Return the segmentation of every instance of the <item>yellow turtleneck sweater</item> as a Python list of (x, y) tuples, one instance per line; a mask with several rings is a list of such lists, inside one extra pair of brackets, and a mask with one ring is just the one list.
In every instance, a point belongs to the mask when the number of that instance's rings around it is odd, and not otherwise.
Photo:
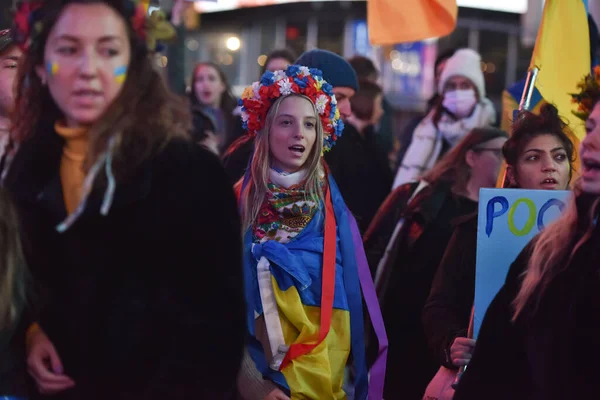
[(61, 122), (57, 122), (54, 128), (58, 135), (62, 137), (65, 141), (60, 167), (60, 175), (65, 205), (68, 214), (71, 214), (77, 207), (81, 199), (82, 188), (86, 173), (84, 172), (83, 165), (87, 153), (88, 145), (88, 128), (71, 128), (67, 127)]

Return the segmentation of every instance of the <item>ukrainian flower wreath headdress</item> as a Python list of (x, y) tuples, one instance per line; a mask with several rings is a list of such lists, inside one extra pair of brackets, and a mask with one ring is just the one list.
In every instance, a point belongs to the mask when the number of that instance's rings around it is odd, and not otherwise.
[(315, 106), (320, 118), (324, 133), (323, 151), (329, 151), (337, 139), (341, 136), (344, 125), (341, 119), (332, 86), (322, 78), (322, 72), (318, 69), (295, 65), (289, 65), (287, 69), (273, 72), (269, 71), (265, 72), (259, 81), (246, 88), (243, 93), (239, 102), (242, 111), (243, 127), (249, 135), (254, 136), (263, 130), (268, 112), (273, 103), (280, 97), (292, 94), (300, 94), (309, 98)]
[(579, 93), (571, 93), (573, 103), (578, 105), (577, 111), (573, 111), (573, 114), (584, 121), (588, 118), (596, 101), (600, 98), (600, 66), (595, 66), (591, 74), (586, 75), (576, 86), (580, 90)]
[[(162, 51), (163, 47), (160, 41), (166, 41), (172, 39), (176, 36), (175, 28), (169, 23), (164, 13), (159, 10), (155, 10), (148, 16), (148, 1), (140, 0), (122, 0), (123, 6), (124, 16), (134, 31), (141, 44), (145, 46), (147, 50), (151, 52)], [(19, 3), (14, 19), (13, 38), (16, 44), (20, 46), (23, 51), (27, 51), (30, 46), (35, 43), (38, 35), (43, 30), (43, 17), (44, 4), (43, 0), (32, 0)]]

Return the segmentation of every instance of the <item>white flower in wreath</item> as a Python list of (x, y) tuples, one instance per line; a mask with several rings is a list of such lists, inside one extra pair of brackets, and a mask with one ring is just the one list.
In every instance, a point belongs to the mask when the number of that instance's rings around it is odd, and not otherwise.
[(247, 122), (249, 119), (249, 115), (246, 111), (242, 111), (241, 113), (241, 117), (244, 122)]
[(336, 105), (337, 103), (337, 102), (336, 98), (334, 94), (332, 94), (331, 99), (331, 103), (332, 105)]
[(259, 94), (260, 84), (259, 82), (253, 82), (252, 87), (252, 88), (254, 95), (255, 98), (259, 98)]
[(316, 99), (316, 103), (315, 105), (317, 110), (319, 114), (323, 114), (329, 100), (327, 96), (323, 94)]
[(292, 84), (290, 81), (286, 79), (287, 80), (281, 80), (277, 82), (277, 83), (280, 88), (280, 92), (282, 96), (286, 96), (292, 93)]
[(284, 71), (280, 70), (274, 72), (274, 81), (277, 82), (283, 79), (286, 79), (287, 77), (286, 73)]
[(299, 66), (299, 70), (303, 76), (307, 76), (310, 75), (310, 71), (308, 67), (304, 66), (301, 66), (300, 68)]

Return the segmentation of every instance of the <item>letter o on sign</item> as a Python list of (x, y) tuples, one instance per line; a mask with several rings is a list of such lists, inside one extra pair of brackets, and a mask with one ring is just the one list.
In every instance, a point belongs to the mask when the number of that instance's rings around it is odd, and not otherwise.
[[(525, 198), (517, 199), (510, 209), (508, 215), (508, 226), (510, 231), (516, 236), (523, 236), (528, 234), (532, 229), (536, 221), (536, 209), (535, 205), (532, 200)], [(526, 222), (522, 229), (519, 229), (515, 226), (514, 217), (517, 207), (522, 203), (526, 204), (529, 210), (529, 214)]]

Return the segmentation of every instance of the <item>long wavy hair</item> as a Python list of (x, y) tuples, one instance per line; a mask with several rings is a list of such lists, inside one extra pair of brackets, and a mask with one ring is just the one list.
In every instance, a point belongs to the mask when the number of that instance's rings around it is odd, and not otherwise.
[[(274, 120), (278, 114), (279, 107), (286, 98), (293, 96), (304, 98), (311, 103), (315, 117), (318, 122), (316, 126), (316, 139), (310, 154), (305, 164), (307, 172), (305, 186), (307, 199), (318, 197), (320, 205), (323, 199), (322, 180), (324, 173), (324, 168), (321, 158), (323, 147), (323, 130), (318, 113), (314, 104), (307, 96), (296, 94), (292, 94), (277, 99), (270, 108), (267, 114), (264, 128), (257, 136), (255, 142), (255, 150), (250, 169), (250, 176), (245, 188), (240, 194), (243, 231), (245, 232), (254, 225), (267, 194), (270, 176), (271, 156), (269, 144), (269, 135)], [(240, 188), (244, 178), (242, 178), (236, 185)]]
[[(578, 203), (586, 203), (577, 200), (586, 195), (581, 191), (580, 179), (575, 182), (574, 192), (575, 196), (568, 204), (565, 210), (559, 218), (539, 234), (532, 248), (526, 272), (520, 290), (513, 302), (514, 309), (513, 322), (523, 313), (525, 309), (531, 306), (533, 310), (537, 309), (539, 302), (548, 286), (557, 275), (568, 267), (577, 251), (589, 240), (595, 227), (594, 221), (600, 210), (600, 197), (595, 197), (590, 203), (578, 209)], [(577, 238), (581, 233), (581, 238)]]
[(449, 153), (448, 153), (428, 172), (421, 177), (432, 186), (445, 182), (451, 185), (453, 192), (459, 195), (467, 195), (467, 185), (472, 175), (471, 168), (467, 162), (467, 152), (471, 150), (476, 150), (477, 146), (499, 137), (503, 137), (508, 138), (508, 134), (500, 129), (489, 127), (473, 128)]
[(157, 71), (153, 67), (151, 58), (143, 40), (135, 34), (127, 16), (126, 2), (122, 0), (48, 0), (43, 4), (41, 30), (26, 52), (18, 74), (16, 105), (12, 118), (14, 128), (13, 133), (17, 143), (41, 134), (48, 134), (48, 128), (63, 117), (62, 113), (52, 97), (47, 86), (43, 84), (35, 68), (44, 65), (44, 56), (45, 46), (49, 35), (65, 7), (71, 4), (83, 4), (100, 3), (105, 4), (117, 11), (126, 24), (131, 52), (131, 58), (126, 79), (119, 95), (90, 129), (88, 151), (84, 166), (86, 172), (106, 150), (110, 139), (119, 133), (119, 144), (113, 157), (113, 171), (117, 181), (122, 180), (144, 161), (162, 149), (167, 142), (176, 137), (188, 138), (191, 127), (189, 111), (184, 100), (172, 94)]
[(0, 188), (0, 332), (10, 327), (14, 324), (18, 318), (20, 309), (26, 301), (26, 284), (27, 272), (20, 239), (19, 224), (17, 212), (6, 190)]

